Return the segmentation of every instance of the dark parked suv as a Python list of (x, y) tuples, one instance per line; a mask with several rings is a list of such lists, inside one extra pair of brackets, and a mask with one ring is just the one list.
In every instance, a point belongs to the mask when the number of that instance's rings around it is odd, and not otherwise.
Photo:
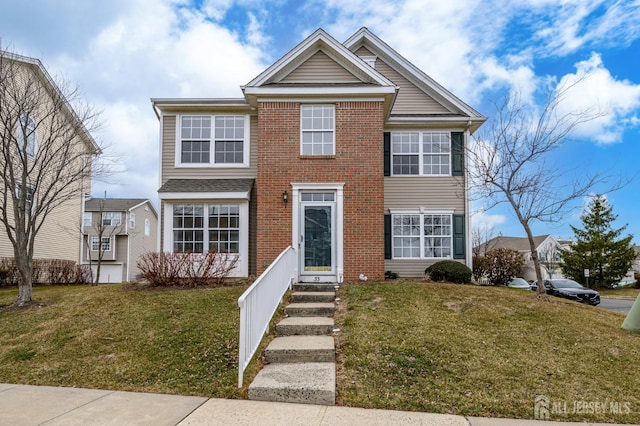
[[(582, 303), (587, 303), (594, 306), (598, 305), (600, 302), (600, 296), (597, 291), (585, 288), (581, 284), (569, 279), (553, 279), (549, 280), (545, 280), (544, 282), (547, 293), (551, 295), (564, 298)], [(532, 287), (537, 289), (537, 282), (533, 282)]]

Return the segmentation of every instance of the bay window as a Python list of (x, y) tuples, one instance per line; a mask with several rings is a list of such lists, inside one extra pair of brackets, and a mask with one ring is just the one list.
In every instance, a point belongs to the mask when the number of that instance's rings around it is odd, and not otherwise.
[(173, 252), (181, 252), (202, 253), (206, 251), (225, 253), (240, 253), (240, 209), (238, 204), (175, 204), (173, 208)]

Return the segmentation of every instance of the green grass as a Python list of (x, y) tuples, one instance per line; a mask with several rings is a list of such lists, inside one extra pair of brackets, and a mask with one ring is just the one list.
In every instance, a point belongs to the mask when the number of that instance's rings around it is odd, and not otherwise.
[(640, 289), (630, 287), (626, 285), (626, 287), (615, 289), (600, 289), (598, 290), (601, 296), (604, 297), (614, 298), (627, 299), (635, 300), (640, 294)]
[[(237, 372), (239, 311), (237, 300), (246, 287), (228, 287), (213, 289), (150, 291), (126, 291), (121, 284), (112, 286), (40, 287), (34, 288), (34, 300), (44, 302), (48, 306), (0, 313), (0, 382), (42, 385), (69, 386), (233, 398), (241, 397), (244, 390), (237, 390)], [(11, 304), (17, 295), (17, 289), (0, 289), (0, 306)], [(245, 383), (249, 383), (256, 370), (255, 364), (245, 375)]]
[[(533, 418), (536, 395), (545, 395), (553, 405), (567, 404), (567, 413), (551, 412), (551, 420), (586, 420), (602, 422), (640, 423), (640, 337), (620, 329), (624, 315), (555, 298), (548, 301), (538, 300), (528, 292), (516, 289), (412, 282), (391, 282), (341, 287), (342, 301), (335, 320), (340, 328), (338, 381), (339, 401), (342, 405), (495, 417)], [(605, 402), (609, 408), (602, 414), (573, 414), (573, 403), (581, 401)], [(630, 413), (614, 415), (615, 403), (629, 403)]]

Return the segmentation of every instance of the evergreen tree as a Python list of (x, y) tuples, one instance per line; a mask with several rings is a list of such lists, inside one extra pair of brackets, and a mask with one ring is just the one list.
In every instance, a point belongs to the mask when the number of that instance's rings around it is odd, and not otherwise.
[(631, 267), (635, 257), (635, 253), (631, 243), (633, 236), (629, 235), (625, 238), (619, 238), (626, 228), (626, 225), (618, 229), (613, 229), (612, 225), (618, 216), (613, 214), (613, 208), (604, 196), (596, 195), (591, 200), (586, 211), (582, 215), (583, 230), (571, 226), (575, 236), (575, 241), (568, 250), (562, 250), (562, 271), (565, 276), (579, 282), (584, 285), (588, 282), (584, 275), (584, 270), (589, 268), (590, 276), (588, 281), (589, 287), (611, 287), (622, 279)]

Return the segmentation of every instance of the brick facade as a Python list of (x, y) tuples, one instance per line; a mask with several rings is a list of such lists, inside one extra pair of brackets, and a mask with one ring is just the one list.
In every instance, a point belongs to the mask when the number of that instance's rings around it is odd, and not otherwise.
[(344, 281), (356, 281), (362, 272), (372, 280), (384, 280), (384, 231), (383, 131), (384, 113), (382, 101), (345, 101), (335, 103), (335, 128), (336, 156), (300, 156), (300, 102), (258, 102), (258, 172), (256, 184), (257, 206), (257, 273), (262, 273), (284, 248), (291, 244), (292, 208), (298, 208), (290, 203), (284, 204), (282, 198), (283, 191), (291, 192), (291, 183), (331, 183), (344, 182)]

